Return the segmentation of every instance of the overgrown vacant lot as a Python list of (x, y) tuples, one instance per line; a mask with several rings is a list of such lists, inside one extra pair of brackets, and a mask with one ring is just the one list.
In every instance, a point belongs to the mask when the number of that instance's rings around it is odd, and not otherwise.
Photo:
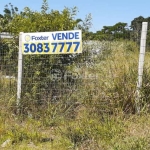
[[(91, 82), (85, 78), (82, 79), (82, 83), (78, 90), (73, 93), (67, 100), (72, 103), (68, 106), (63, 104), (67, 104), (65, 98), (55, 103), (48, 103), (44, 108), (36, 109), (32, 109), (32, 111), (24, 114), (24, 112), (17, 116), (15, 105), (16, 101), (15, 90), (8, 90), (10, 86), (10, 80), (5, 78), (0, 79), (0, 86), (1, 90), (0, 95), (0, 139), (1, 149), (12, 150), (74, 150), (72, 149), (79, 150), (150, 150), (150, 125), (149, 102), (149, 81), (150, 77), (149, 72), (149, 61), (150, 57), (148, 51), (146, 54), (143, 82), (143, 87), (141, 93), (141, 113), (137, 115), (135, 102), (136, 94), (136, 89), (139, 48), (135, 43), (127, 41), (129, 42), (114, 42), (110, 44), (111, 48), (105, 47), (103, 52), (96, 57), (93, 66), (83, 66), (78, 69), (79, 74), (85, 73), (90, 74), (96, 74), (95, 82)], [(16, 84), (15, 78), (11, 80), (11, 85)], [(93, 91), (92, 94), (89, 92)]]

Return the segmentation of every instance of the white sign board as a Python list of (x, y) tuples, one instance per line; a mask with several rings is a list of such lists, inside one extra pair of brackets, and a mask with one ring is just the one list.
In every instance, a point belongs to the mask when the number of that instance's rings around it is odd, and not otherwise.
[(82, 53), (82, 37), (81, 30), (72, 30), (70, 31), (65, 31), (49, 32), (45, 32), (27, 33), (22, 33), (22, 54), (26, 55), (27, 54), (69, 54)]

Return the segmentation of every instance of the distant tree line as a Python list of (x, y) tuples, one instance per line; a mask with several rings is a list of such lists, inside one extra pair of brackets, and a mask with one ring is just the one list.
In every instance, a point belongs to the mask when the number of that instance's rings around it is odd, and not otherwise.
[(141, 16), (138, 17), (133, 19), (131, 22), (130, 26), (129, 27), (127, 23), (119, 22), (112, 26), (103, 26), (103, 28), (95, 33), (91, 32), (87, 32), (87, 34), (90, 40), (114, 40), (123, 39), (127, 39), (139, 42), (140, 40), (142, 26), (142, 22), (148, 22), (148, 27), (147, 42), (149, 46), (150, 44), (150, 17), (145, 18)]

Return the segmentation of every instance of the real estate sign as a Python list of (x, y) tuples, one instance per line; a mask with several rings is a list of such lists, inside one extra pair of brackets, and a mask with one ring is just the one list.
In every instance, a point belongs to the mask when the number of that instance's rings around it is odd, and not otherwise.
[(67, 54), (82, 53), (82, 35), (81, 30), (72, 30), (70, 31), (64, 31), (48, 32), (44, 32), (26, 33), (22, 33), (22, 54), (26, 55), (29, 54)]

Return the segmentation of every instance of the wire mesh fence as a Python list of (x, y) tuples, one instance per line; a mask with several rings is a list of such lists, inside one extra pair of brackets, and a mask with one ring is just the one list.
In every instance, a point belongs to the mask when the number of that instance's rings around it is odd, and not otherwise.
[(16, 52), (18, 51), (16, 43), (14, 43), (13, 39), (11, 39), (9, 35), (7, 35), (5, 34), (0, 36), (0, 96), (1, 102), (8, 103), (8, 101), (14, 98), (15, 100), (16, 94), (17, 80), (16, 76), (17, 78), (17, 52), (15, 55), (14, 51), (17, 50)]
[[(133, 102), (136, 85), (138, 59), (139, 41), (130, 30), (119, 29), (110, 33), (105, 32), (105, 36), (98, 35), (97, 40), (90, 40), (90, 35), (86, 33), (83, 42), (83, 53), (81, 54), (44, 55), (23, 55), (23, 69), (22, 86), (20, 108), (22, 114), (28, 114), (29, 112), (36, 117), (40, 115), (41, 111), (45, 111), (54, 109), (56, 114), (58, 114), (62, 116), (75, 117), (75, 112), (82, 107), (87, 107), (89, 111), (94, 112), (96, 111), (98, 114), (107, 113), (113, 113), (116, 108), (122, 109), (127, 112), (129, 111), (134, 112), (135, 107)], [(7, 99), (14, 108), (16, 107), (17, 80), (18, 46), (18, 37), (7, 38), (1, 36), (0, 41), (0, 92), (0, 97), (5, 100)], [(132, 54), (137, 53), (136, 57)], [(132, 61), (130, 61), (132, 56)]]
[[(95, 82), (96, 83), (97, 78), (97, 74), (92, 73), (91, 69), (93, 68), (95, 63), (94, 59), (94, 55), (92, 56), (87, 47), (87, 51), (83, 52), (83, 54), (76, 54), (48, 56), (47, 55), (37, 56), (24, 56), (24, 67), (22, 93), (23, 106), (26, 107), (32, 106), (31, 107), (30, 109), (34, 109), (33, 106), (37, 108), (38, 105), (45, 107), (50, 104), (54, 104), (54, 105), (58, 103), (64, 106), (61, 106), (69, 110), (70, 107), (74, 107), (74, 105), (84, 104), (83, 103), (85, 99), (83, 95), (85, 95), (82, 89), (86, 86), (85, 85), (86, 81), (91, 83), (89, 85)], [(23, 100), (24, 98), (28, 100)], [(90, 90), (86, 92), (90, 92)], [(32, 65), (31, 63), (32, 60)]]

